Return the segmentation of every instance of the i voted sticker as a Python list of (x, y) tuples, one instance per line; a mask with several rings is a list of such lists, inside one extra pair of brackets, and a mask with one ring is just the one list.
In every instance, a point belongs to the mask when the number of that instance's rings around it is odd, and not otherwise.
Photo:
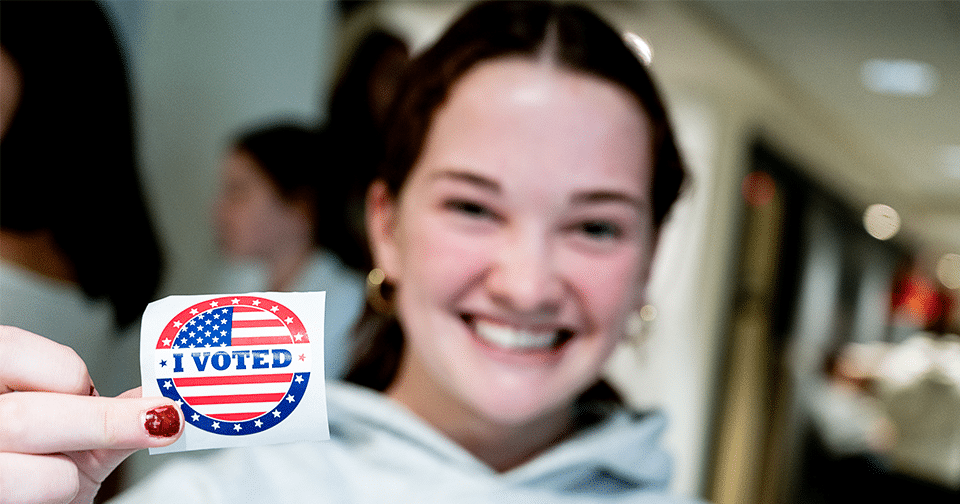
[(180, 407), (186, 422), (184, 435), (171, 448), (151, 449), (150, 453), (328, 438), (324, 393), (322, 351), (324, 293), (261, 293), (203, 296), (172, 296), (151, 304), (145, 313), (141, 337), (141, 360), (144, 389), (174, 400)]

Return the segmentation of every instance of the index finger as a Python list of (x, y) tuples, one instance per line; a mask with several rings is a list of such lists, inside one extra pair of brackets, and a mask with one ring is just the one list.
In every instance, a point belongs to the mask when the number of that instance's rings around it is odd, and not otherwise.
[(70, 394), (90, 395), (93, 391), (93, 385), (85, 364), (73, 349), (27, 331), (12, 326), (0, 326), (0, 394), (15, 391), (46, 391)]
[(38, 454), (105, 449), (118, 450), (165, 446), (177, 440), (183, 429), (183, 419), (179, 407), (171, 400), (161, 397), (137, 398), (111, 398), (35, 392), (19, 392), (0, 395), (0, 420), (3, 424), (0, 434), (0, 452), (12, 452)]

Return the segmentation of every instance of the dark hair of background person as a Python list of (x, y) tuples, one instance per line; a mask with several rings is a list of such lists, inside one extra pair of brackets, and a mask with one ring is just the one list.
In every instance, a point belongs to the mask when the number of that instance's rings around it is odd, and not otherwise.
[(138, 174), (128, 81), (122, 54), (114, 32), (100, 7), (93, 1), (37, 2), (4, 0), (0, 5), (0, 42), (17, 64), (22, 80), (21, 100), (0, 147), (0, 226), (6, 231), (25, 234), (48, 231), (71, 263), (78, 284), (90, 298), (107, 298), (113, 307), (117, 325), (123, 327), (137, 320), (158, 289), (163, 265), (159, 243), (146, 208)]
[[(635, 53), (626, 47), (619, 34), (589, 9), (573, 4), (559, 4), (537, 1), (506, 2), (492, 1), (475, 5), (452, 25), (433, 47), (412, 62), (390, 115), (385, 161), (379, 174), (394, 196), (398, 195), (417, 161), (434, 115), (458, 80), (471, 68), (483, 62), (502, 57), (519, 56), (537, 59), (542, 49), (549, 46), (549, 56), (564, 68), (600, 77), (621, 86), (635, 96), (649, 116), (653, 129), (654, 171), (652, 178), (653, 221), (657, 232), (671, 207), (678, 197), (685, 174), (663, 103), (654, 83)], [(403, 335), (396, 317), (377, 312), (368, 302), (355, 330), (354, 364), (344, 379), (381, 391), (385, 390), (395, 378), (403, 348)], [(613, 390), (601, 382), (580, 398), (610, 398), (619, 400)]]
[(369, 269), (371, 261), (367, 245), (363, 219), (363, 205), (366, 188), (373, 179), (384, 154), (384, 133), (387, 110), (392, 102), (408, 59), (408, 46), (401, 38), (382, 29), (374, 28), (365, 34), (349, 56), (332, 90), (324, 129), (329, 138), (328, 161), (332, 167), (326, 171), (328, 183), (341, 190), (327, 206), (331, 213), (323, 214), (332, 222), (343, 227), (337, 229), (329, 228), (326, 247), (338, 254), (345, 264), (362, 271)]
[(328, 175), (326, 154), (329, 150), (329, 138), (327, 134), (293, 120), (282, 119), (249, 128), (237, 136), (233, 143), (233, 147), (252, 156), (262, 171), (274, 184), (282, 198), (290, 202), (301, 200), (309, 201), (313, 209), (313, 240), (316, 245), (325, 248), (331, 248), (331, 237), (340, 231), (335, 219), (328, 216), (343, 212), (335, 203), (339, 198), (343, 188), (325, 181)]

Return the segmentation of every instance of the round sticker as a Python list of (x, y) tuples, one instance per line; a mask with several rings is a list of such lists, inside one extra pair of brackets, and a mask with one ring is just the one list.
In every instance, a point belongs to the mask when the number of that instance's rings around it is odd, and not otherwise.
[(279, 424), (293, 412), (302, 398), (310, 377), (311, 360), (309, 340), (304, 326), (296, 314), (281, 304), (263, 297), (238, 296), (210, 299), (185, 309), (167, 323), (157, 341), (155, 359), (155, 374), (161, 393), (179, 404), (188, 423), (207, 432), (231, 436), (240, 436), (261, 432)]

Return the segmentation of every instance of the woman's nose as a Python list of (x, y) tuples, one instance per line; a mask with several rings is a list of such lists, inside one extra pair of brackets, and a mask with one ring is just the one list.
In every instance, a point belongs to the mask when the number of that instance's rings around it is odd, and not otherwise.
[(502, 246), (488, 279), (489, 292), (496, 302), (512, 310), (527, 314), (550, 314), (558, 311), (562, 300), (563, 282), (555, 262), (555, 253), (552, 249), (549, 238), (535, 233), (517, 233)]

